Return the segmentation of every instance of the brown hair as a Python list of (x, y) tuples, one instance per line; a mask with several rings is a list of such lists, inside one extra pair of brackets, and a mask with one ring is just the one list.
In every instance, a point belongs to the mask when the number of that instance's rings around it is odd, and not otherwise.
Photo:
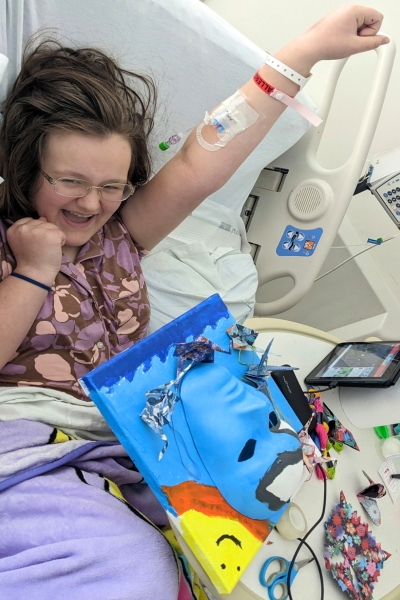
[[(41, 42), (32, 50), (35, 38), (28, 43), (25, 51), (21, 70), (3, 105), (3, 121), (0, 133), (0, 174), (5, 180), (0, 186), (0, 216), (15, 219), (27, 216), (37, 217), (30, 198), (41, 167), (41, 163), (49, 134), (56, 131), (75, 131), (105, 137), (115, 133), (124, 136), (130, 143), (132, 152), (128, 178), (134, 185), (143, 184), (151, 175), (151, 160), (147, 144), (149, 135), (153, 127), (156, 93), (153, 81), (148, 77), (122, 69), (113, 59), (98, 50), (90, 48), (75, 49), (62, 46), (57, 40), (49, 39)], [(133, 81), (138, 89), (131, 87)]]

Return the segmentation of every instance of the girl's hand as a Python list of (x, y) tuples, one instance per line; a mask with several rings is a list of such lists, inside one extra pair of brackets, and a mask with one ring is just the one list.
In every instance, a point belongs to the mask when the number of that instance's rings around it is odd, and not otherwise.
[(328, 14), (305, 32), (309, 42), (318, 56), (318, 60), (325, 60), (345, 58), (357, 53), (374, 49), (380, 46), (387, 36), (378, 35), (383, 19), (383, 15), (375, 9), (358, 5), (343, 6)]
[(321, 60), (329, 60), (346, 58), (354, 54), (377, 48), (388, 40), (387, 36), (378, 34), (383, 20), (383, 15), (375, 9), (358, 5), (347, 5), (339, 8), (329, 13), (282, 49), (279, 54), (289, 49), (294, 50), (303, 56), (303, 72), (309, 71), (315, 63)]
[(62, 246), (65, 244), (66, 238), (65, 234), (55, 225), (47, 221), (45, 217), (35, 219), (27, 217), (16, 221), (7, 231), (7, 239), (16, 259), (17, 265), (16, 270), (22, 274), (33, 278), (47, 285), (52, 285), (61, 265), (62, 255)]

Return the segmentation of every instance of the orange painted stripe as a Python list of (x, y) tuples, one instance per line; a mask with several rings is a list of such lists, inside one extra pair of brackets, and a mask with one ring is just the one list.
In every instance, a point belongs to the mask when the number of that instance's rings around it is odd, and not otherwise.
[(166, 495), (170, 504), (174, 507), (178, 514), (181, 515), (190, 509), (195, 510), (211, 517), (216, 516), (238, 521), (259, 540), (264, 541), (267, 537), (272, 529), (271, 524), (266, 520), (259, 520), (251, 519), (238, 512), (230, 506), (215, 487), (209, 486), (191, 481), (187, 481), (175, 486), (161, 486), (163, 491)]

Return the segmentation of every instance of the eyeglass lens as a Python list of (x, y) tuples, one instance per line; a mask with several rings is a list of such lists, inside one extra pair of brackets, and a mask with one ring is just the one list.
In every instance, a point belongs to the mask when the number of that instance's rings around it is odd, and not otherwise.
[[(64, 178), (57, 179), (55, 186), (55, 190), (57, 194), (69, 197), (82, 197), (88, 194), (91, 187), (90, 183), (84, 180)], [(106, 184), (101, 187), (101, 195), (104, 200), (111, 201), (120, 202), (127, 199), (131, 194), (132, 191), (129, 185), (116, 183), (114, 184)]]

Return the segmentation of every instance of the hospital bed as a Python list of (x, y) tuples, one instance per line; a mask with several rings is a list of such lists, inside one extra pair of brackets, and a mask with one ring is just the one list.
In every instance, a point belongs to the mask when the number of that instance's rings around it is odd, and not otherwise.
[[(290, 276), (296, 285), (278, 301), (266, 303), (258, 307), (258, 314), (274, 314), (286, 309), (301, 298), (311, 286), (335, 236), (361, 172), (377, 121), (393, 61), (394, 49), (390, 44), (379, 52), (374, 91), (370, 99), (364, 120), (364, 128), (357, 141), (353, 158), (341, 169), (331, 172), (321, 168), (315, 158), (322, 130), (309, 130), (305, 119), (287, 109), (267, 136), (224, 187), (210, 197), (142, 262), (150, 295), (153, 313), (151, 332), (215, 292), (219, 293), (237, 320), (242, 321), (253, 314), (258, 281), (255, 260), (262, 284), (277, 278)], [(43, 28), (51, 28), (67, 44), (72, 43), (97, 46), (115, 55), (128, 69), (153, 73), (159, 92), (160, 103), (151, 142), (155, 171), (177, 151), (177, 145), (162, 153), (157, 144), (173, 134), (190, 130), (203, 118), (205, 110), (216, 105), (249, 79), (263, 62), (266, 53), (236, 31), (198, 0), (36, 0), (0, 0), (0, 52), (9, 57), (10, 62), (1, 91), (3, 95), (19, 70), (23, 46), (31, 34)], [(300, 268), (302, 258), (290, 256), (282, 268), (282, 261), (276, 262), (276, 251), (289, 225), (307, 230), (324, 229), (327, 234), (316, 240), (305, 266)], [(340, 62), (334, 68), (325, 98), (320, 108), (321, 117), (326, 118), (336, 83), (344, 63)], [(266, 202), (254, 202), (254, 185), (269, 197)], [(312, 109), (317, 110), (311, 99), (302, 91), (297, 98)], [(339, 180), (344, 181), (339, 194), (335, 193)], [(251, 244), (247, 242), (246, 227)]]

